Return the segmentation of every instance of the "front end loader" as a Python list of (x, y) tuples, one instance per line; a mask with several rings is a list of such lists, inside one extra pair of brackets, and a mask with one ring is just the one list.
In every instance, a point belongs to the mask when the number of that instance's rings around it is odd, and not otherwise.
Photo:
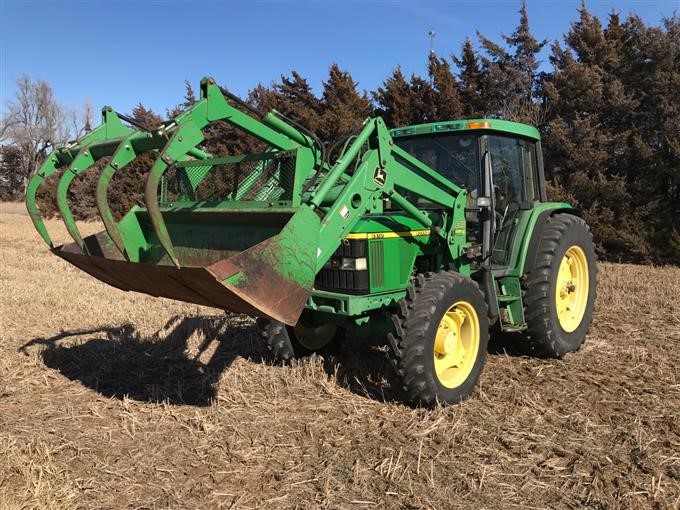
[[(277, 359), (287, 360), (336, 347), (348, 329), (359, 335), (386, 337), (394, 366), (409, 400), (423, 404), (458, 402), (473, 392), (484, 363), (490, 328), (511, 334), (518, 348), (540, 356), (559, 357), (580, 348), (591, 320), (595, 293), (595, 256), (589, 229), (569, 204), (546, 201), (539, 133), (530, 126), (499, 120), (456, 121), (388, 129), (380, 117), (367, 119), (359, 132), (347, 139), (339, 157), (330, 162), (318, 137), (276, 111), (260, 112), (208, 78), (202, 79), (198, 103), (154, 130), (104, 107), (101, 125), (84, 137), (53, 151), (27, 186), (26, 204), (36, 229), (55, 254), (114, 287), (261, 317), (264, 342)], [(155, 158), (146, 178), (143, 205), (135, 205), (117, 221), (107, 193), (114, 177), (144, 153)], [(83, 238), (68, 203), (69, 187), (77, 175), (99, 170), (95, 199), (105, 230)], [(267, 147), (259, 153), (215, 157), (205, 149), (206, 130), (220, 121)], [(74, 242), (55, 247), (36, 201), (39, 186), (53, 174), (61, 174), (56, 191), (58, 209)]]

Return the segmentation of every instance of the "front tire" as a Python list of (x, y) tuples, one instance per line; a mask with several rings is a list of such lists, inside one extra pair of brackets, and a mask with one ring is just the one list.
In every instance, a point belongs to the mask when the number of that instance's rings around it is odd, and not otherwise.
[(524, 278), (525, 298), (525, 316), (528, 328), (525, 337), (520, 346), (528, 354), (548, 358), (561, 358), (568, 353), (579, 350), (584, 341), (592, 319), (596, 294), (596, 277), (597, 271), (595, 250), (590, 231), (584, 220), (569, 214), (558, 214), (549, 219), (542, 230), (536, 261)]
[(332, 324), (328, 324), (317, 326), (307, 326), (300, 322), (294, 328), (277, 321), (267, 321), (262, 327), (262, 336), (268, 350), (277, 361), (287, 363), (293, 360), (309, 356), (315, 353), (324, 354), (334, 351), (339, 345), (344, 335), (344, 330)]
[(442, 272), (429, 276), (419, 275), (407, 298), (401, 301), (399, 313), (393, 316), (395, 330), (388, 338), (393, 350), (395, 368), (408, 398), (418, 404), (429, 406), (437, 402), (450, 404), (456, 403), (469, 396), (476, 386), (484, 365), (489, 337), (488, 311), (485, 300), (476, 282), (465, 276), (452, 272)]

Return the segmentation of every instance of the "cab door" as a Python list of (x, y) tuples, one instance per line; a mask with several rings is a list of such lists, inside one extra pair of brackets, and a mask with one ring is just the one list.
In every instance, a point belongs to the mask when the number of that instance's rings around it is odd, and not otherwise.
[(518, 138), (500, 135), (490, 134), (484, 138), (485, 148), (489, 154), (492, 173), (494, 201), (494, 224), (493, 247), (491, 254), (491, 261), (493, 268), (507, 267), (510, 262), (513, 244), (522, 211), (531, 209), (531, 204), (536, 198), (536, 162), (535, 143)]

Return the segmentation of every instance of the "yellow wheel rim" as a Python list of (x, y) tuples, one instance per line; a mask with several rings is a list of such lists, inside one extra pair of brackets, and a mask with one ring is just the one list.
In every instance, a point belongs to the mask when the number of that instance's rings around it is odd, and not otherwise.
[(585, 313), (589, 291), (589, 269), (585, 253), (581, 247), (574, 245), (569, 248), (562, 259), (558, 272), (555, 293), (557, 317), (560, 325), (565, 332), (573, 332), (581, 323)]
[(337, 326), (331, 324), (327, 324), (319, 326), (309, 327), (298, 323), (294, 328), (294, 332), (297, 340), (302, 346), (311, 351), (315, 351), (327, 346), (334, 337), (337, 331)]
[(474, 307), (468, 301), (459, 301), (449, 308), (442, 318), (437, 329), (434, 344), (434, 365), (437, 378), (442, 385), (448, 388), (455, 388), (461, 385), (467, 380), (471, 373), (478, 355), (480, 344), (480, 327), (478, 315)]

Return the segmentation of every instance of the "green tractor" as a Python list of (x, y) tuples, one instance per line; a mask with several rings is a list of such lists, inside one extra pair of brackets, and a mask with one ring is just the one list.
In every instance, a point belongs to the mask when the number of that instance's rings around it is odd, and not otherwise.
[[(358, 133), (343, 140), (339, 157), (331, 161), (318, 137), (276, 111), (261, 112), (209, 79), (202, 79), (200, 101), (153, 131), (106, 106), (102, 124), (84, 137), (54, 150), (28, 185), (26, 201), (34, 225), (55, 254), (114, 287), (260, 316), (264, 341), (275, 358), (285, 361), (334, 348), (350, 330), (355, 337), (386, 337), (394, 367), (409, 400), (417, 404), (455, 403), (471, 394), (484, 366), (490, 328), (512, 334), (513, 343), (525, 352), (543, 357), (561, 357), (580, 348), (592, 319), (596, 286), (596, 258), (589, 228), (569, 204), (547, 201), (539, 132), (531, 126), (495, 119), (452, 121), (388, 129), (381, 118), (369, 118)], [(112, 212), (107, 193), (111, 180), (141, 154), (156, 154), (145, 183), (144, 206), (134, 206), (118, 220)], [(81, 235), (68, 203), (69, 187), (76, 176), (96, 168), (99, 173), (96, 196), (104, 231), (86, 238)], [(204, 150), (205, 128), (221, 121), (267, 145), (260, 153), (215, 157)], [(37, 190), (45, 179), (61, 171), (56, 194), (60, 212), (74, 243), (54, 246), (36, 202)]]

